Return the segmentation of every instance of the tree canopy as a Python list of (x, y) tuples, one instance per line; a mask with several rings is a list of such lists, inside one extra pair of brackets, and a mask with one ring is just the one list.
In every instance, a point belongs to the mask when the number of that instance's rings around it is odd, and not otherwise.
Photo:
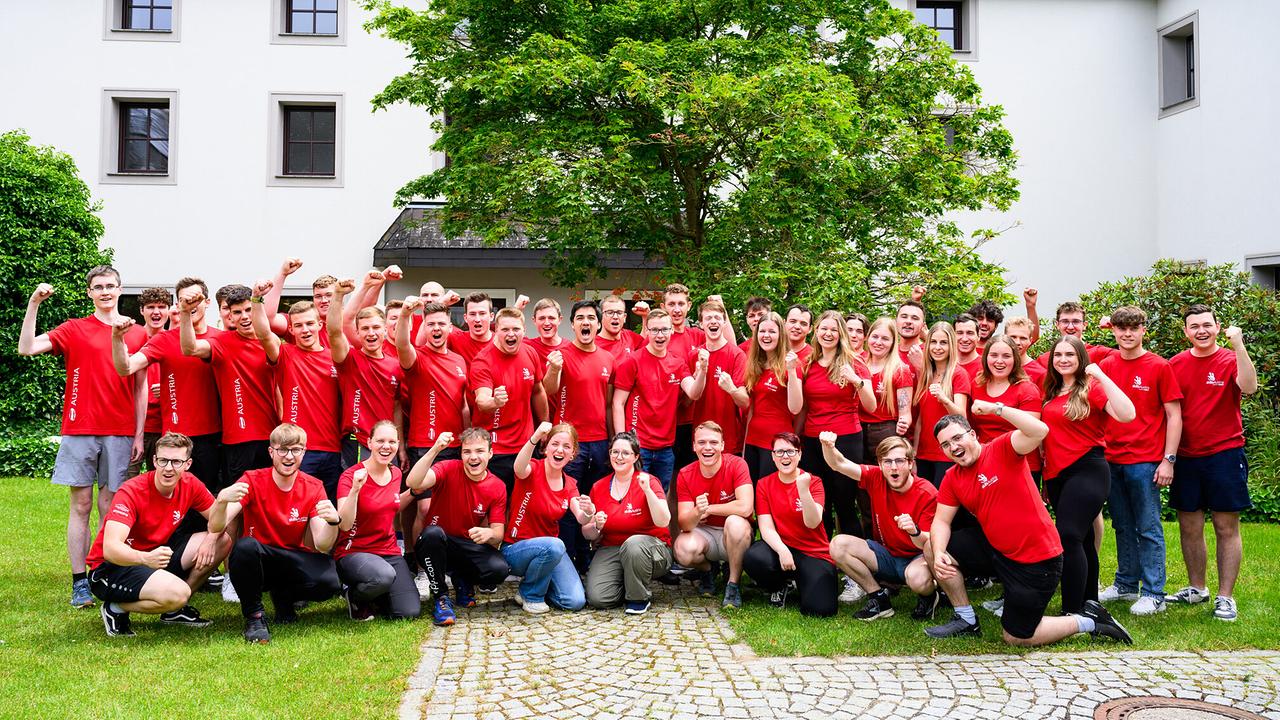
[(433, 0), (426, 11), (415, 11), (384, 0), (369, 1), (376, 14), (368, 27), (406, 45), (413, 65), (373, 100), (377, 108), (404, 101), (437, 115), (435, 148), (449, 157), (446, 167), (405, 184), (397, 199), (444, 198), (444, 232), (474, 231), (495, 242), (517, 227), (548, 252), (547, 276), (558, 285), (573, 286), (603, 275), (602, 254), (622, 246), (664, 261), (663, 279), (686, 282), (696, 295), (717, 291), (732, 303), (756, 293), (781, 301), (872, 311), (905, 296), (913, 283), (928, 283), (931, 310), (954, 313), (978, 296), (1007, 300), (1000, 269), (974, 252), (990, 231), (965, 236), (943, 216), (953, 210), (1005, 209), (1016, 199), (1015, 154), (1000, 106), (984, 104), (973, 76), (930, 29), (881, 0)]

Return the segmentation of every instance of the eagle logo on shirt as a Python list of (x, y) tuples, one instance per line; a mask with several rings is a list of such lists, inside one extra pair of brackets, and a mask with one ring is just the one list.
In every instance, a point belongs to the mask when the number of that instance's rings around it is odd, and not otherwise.
[(301, 522), (300, 514), (297, 508), (293, 506), (290, 511), (288, 522)]
[(454, 366), (457, 373), (458, 377), (465, 379), (466, 375), (462, 368), (459, 366)]
[(338, 374), (335, 366), (331, 365), (329, 369), (331, 379), (332, 378), (337, 378)]
[(178, 524), (181, 520), (181, 513), (175, 509), (172, 513), (172, 524)]
[(529, 369), (527, 368), (522, 368), (522, 379), (527, 380), (532, 380), (534, 379)]
[(985, 489), (998, 482), (998, 476), (994, 475), (989, 477), (982, 473), (978, 473), (977, 479), (982, 489)]
[(478, 503), (472, 513), (478, 514), (482, 514), (484, 511), (483, 504)]
[(1225, 385), (1225, 382), (1217, 379), (1215, 372), (1210, 371), (1207, 375), (1206, 384), (1212, 386), (1220, 387)]

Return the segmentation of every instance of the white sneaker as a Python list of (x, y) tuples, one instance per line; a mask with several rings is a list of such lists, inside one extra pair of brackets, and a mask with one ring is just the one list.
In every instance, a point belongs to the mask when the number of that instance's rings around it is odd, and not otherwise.
[(980, 606), (985, 610), (990, 612), (998, 617), (1002, 616), (1003, 608), (1006, 600), (1002, 597), (1001, 598), (985, 601)]
[(1143, 596), (1136, 602), (1130, 606), (1130, 611), (1132, 615), (1143, 616), (1156, 614), (1164, 611), (1168, 608), (1165, 601), (1162, 597), (1147, 596)]
[(421, 602), (426, 602), (431, 598), (430, 583), (427, 574), (423, 571), (418, 571), (415, 576), (414, 580), (419, 596)]
[(532, 602), (524, 601), (522, 604), (522, 609), (526, 612), (532, 614), (542, 614), (550, 611), (550, 606), (544, 602)]
[(1121, 600), (1128, 601), (1134, 601), (1139, 600), (1139, 594), (1135, 592), (1121, 592), (1116, 585), (1112, 584), (1100, 590), (1098, 600), (1103, 603)]
[(1214, 610), (1213, 615), (1216, 619), (1229, 622), (1233, 622), (1237, 620), (1238, 615), (1236, 601), (1231, 597), (1218, 595), (1214, 600)]
[(516, 605), (524, 606), (526, 603), (525, 599), (518, 589), (514, 594), (513, 599)]
[(866, 592), (850, 578), (846, 576), (844, 579), (844, 589), (840, 594), (838, 599), (840, 603), (847, 604), (855, 603), (867, 596)]
[(1210, 595), (1206, 589), (1202, 589), (1191, 586), (1187, 586), (1172, 594), (1165, 594), (1165, 601), (1169, 603), (1198, 604), (1210, 600)]
[(221, 588), (221, 595), (224, 602), (236, 604), (240, 604), (240, 599), (232, 583), (231, 584), (229, 574), (225, 578)]

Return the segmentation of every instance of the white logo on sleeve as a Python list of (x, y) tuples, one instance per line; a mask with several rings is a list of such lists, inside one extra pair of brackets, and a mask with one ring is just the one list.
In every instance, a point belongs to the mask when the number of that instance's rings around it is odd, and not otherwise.
[(127, 506), (123, 504), (115, 504), (112, 509), (112, 513), (127, 517), (129, 516), (130, 512)]

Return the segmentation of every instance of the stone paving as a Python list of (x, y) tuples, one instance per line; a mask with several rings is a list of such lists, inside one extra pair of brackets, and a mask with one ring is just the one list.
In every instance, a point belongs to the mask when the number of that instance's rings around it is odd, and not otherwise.
[(593, 718), (597, 720), (733, 718), (1092, 718), (1100, 703), (1137, 694), (1192, 699), (1230, 706), (1280, 720), (1280, 653), (1255, 651), (1222, 653), (1139, 652), (1033, 653), (1023, 656), (757, 658), (745, 645), (737, 645), (715, 602), (660, 589), (648, 615), (630, 618), (619, 610), (527, 615), (509, 601), (514, 586), (508, 584), (473, 610), (460, 612), (458, 625), (433, 630), (422, 647), (423, 658), (399, 709), (402, 720), (482, 720), (512, 718)]

